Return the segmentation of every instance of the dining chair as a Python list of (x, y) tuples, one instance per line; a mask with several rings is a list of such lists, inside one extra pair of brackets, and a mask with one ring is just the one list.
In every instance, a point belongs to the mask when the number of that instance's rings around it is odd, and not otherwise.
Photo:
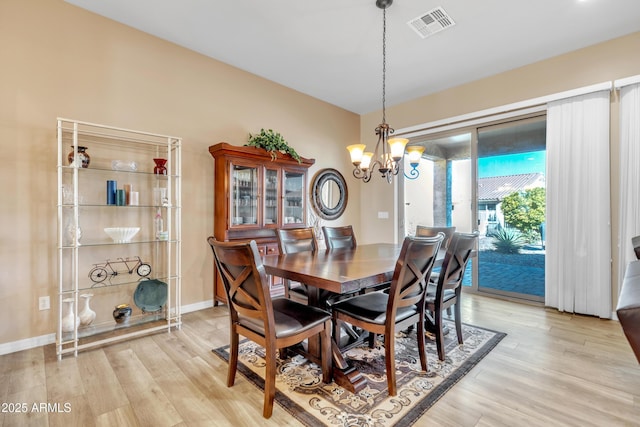
[(417, 338), (422, 370), (428, 371), (425, 349), (425, 298), (431, 272), (440, 246), (445, 236), (441, 234), (435, 237), (405, 237), (395, 268), (389, 291), (368, 293), (337, 302), (332, 307), (334, 339), (339, 342), (340, 326), (345, 323), (364, 329), (375, 335), (384, 334), (385, 363), (389, 396), (395, 396), (397, 392), (396, 383), (395, 354), (395, 332), (415, 325), (417, 329)]
[(431, 237), (435, 236), (440, 232), (444, 234), (445, 236), (440, 249), (446, 249), (456, 229), (456, 226), (446, 227), (434, 227), (430, 226), (416, 225), (415, 236), (427, 237)]
[(322, 229), (326, 244), (327, 249), (355, 248), (357, 245), (355, 234), (351, 225), (346, 226), (334, 227), (323, 226)]
[(228, 303), (230, 323), (230, 349), (227, 387), (233, 386), (237, 369), (238, 359), (239, 334), (265, 348), (265, 375), (263, 415), (266, 419), (272, 415), (275, 392), (276, 350), (297, 344), (314, 335), (319, 335), (321, 343), (321, 360), (322, 378), (325, 383), (331, 383), (331, 315), (326, 311), (283, 298), (271, 299), (267, 276), (255, 241), (238, 243), (217, 241), (214, 237), (209, 237), (208, 242), (212, 249), (218, 273), (224, 285)]
[[(318, 248), (318, 244), (313, 227), (305, 227), (307, 228), (279, 229), (277, 231), (278, 244), (281, 254), (289, 254), (308, 251), (315, 253)], [(298, 282), (293, 282), (288, 279), (283, 279), (285, 298), (292, 299), (301, 303), (307, 304), (308, 300), (308, 293), (306, 285)]]
[[(334, 227), (323, 226), (322, 231), (325, 238), (326, 246), (327, 250), (336, 249), (353, 249), (357, 247), (357, 243), (355, 234), (351, 225)], [(372, 292), (383, 289), (388, 289), (390, 283), (386, 282), (378, 285), (369, 287), (359, 291), (353, 293), (355, 294), (362, 294)], [(346, 298), (349, 295), (343, 295), (339, 296), (335, 296), (328, 299), (328, 304), (330, 305), (337, 300)]]
[(445, 360), (443, 321), (442, 311), (454, 306), (455, 324), (458, 343), (463, 344), (461, 313), (461, 297), (462, 283), (466, 267), (469, 259), (476, 246), (476, 242), (478, 238), (478, 232), (472, 233), (462, 233), (456, 232), (452, 237), (441, 267), (440, 273), (437, 278), (433, 277), (427, 291), (426, 298), (426, 307), (429, 312), (428, 319), (434, 327), (438, 356), (441, 361)]
[[(445, 237), (441, 246), (440, 250), (441, 254), (436, 262), (436, 264), (443, 258), (442, 252), (445, 252), (456, 229), (456, 226), (446, 227), (439, 227), (418, 225), (416, 227), (415, 234), (416, 236), (429, 237), (436, 236), (439, 232), (443, 233)], [(436, 281), (440, 271), (440, 267), (436, 265), (432, 274), (431, 279), (432, 281)], [(447, 315), (452, 315), (450, 307), (447, 311)]]

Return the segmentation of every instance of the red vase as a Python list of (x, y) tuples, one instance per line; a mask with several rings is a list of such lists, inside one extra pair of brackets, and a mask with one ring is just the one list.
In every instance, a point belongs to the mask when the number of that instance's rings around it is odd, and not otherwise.
[(154, 158), (153, 161), (155, 162), (154, 173), (155, 174), (161, 175), (165, 175), (167, 174), (167, 170), (165, 166), (166, 165), (167, 159), (158, 158)]

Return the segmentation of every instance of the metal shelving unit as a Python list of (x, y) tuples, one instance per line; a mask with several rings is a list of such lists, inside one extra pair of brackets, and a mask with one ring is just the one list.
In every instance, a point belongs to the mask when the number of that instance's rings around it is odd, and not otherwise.
[[(85, 349), (164, 330), (168, 332), (181, 326), (181, 138), (67, 119), (57, 118), (57, 181), (58, 323), (56, 345), (58, 358)], [(109, 227), (140, 227), (135, 236), (125, 242), (115, 242), (103, 229)], [(115, 203), (108, 195), (108, 181), (114, 181), (117, 189), (128, 190), (128, 204)], [(83, 309), (82, 296), (89, 300), (96, 319), (89, 323), (81, 323), (78, 317)], [(113, 315), (114, 307), (125, 303), (133, 309), (126, 322), (117, 323)], [(166, 302), (157, 308), (144, 304), (136, 305), (149, 298)], [(155, 159), (166, 159), (166, 174), (156, 168)], [(83, 146), (90, 161), (86, 168), (81, 164)], [(158, 233), (157, 214), (162, 218), (162, 233)], [(96, 265), (108, 274), (96, 276)], [(141, 263), (148, 264), (142, 269), (135, 269)], [(72, 162), (68, 158), (71, 153), (76, 161)]]

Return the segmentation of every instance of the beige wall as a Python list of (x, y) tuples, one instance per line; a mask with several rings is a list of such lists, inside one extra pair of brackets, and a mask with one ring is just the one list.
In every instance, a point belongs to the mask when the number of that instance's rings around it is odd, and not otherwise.
[[(321, 168), (334, 167), (347, 176), (351, 173), (344, 146), (359, 139), (359, 116), (80, 9), (58, 0), (2, 0), (0, 6), (0, 141), (2, 145), (0, 175), (5, 193), (0, 208), (0, 228), (2, 235), (0, 264), (0, 345), (54, 333), (57, 327), (56, 198), (56, 116), (183, 137), (183, 305), (193, 304), (212, 299), (212, 256), (205, 239), (213, 233), (213, 160), (208, 152), (208, 146), (223, 141), (242, 146), (250, 132), (257, 132), (263, 127), (280, 131), (301, 156), (318, 159), (309, 175)], [(359, 216), (359, 187), (352, 187), (346, 215), (334, 224), (357, 223)], [(51, 295), (52, 310), (38, 311), (38, 296)], [(97, 311), (100, 302), (94, 297), (92, 304)], [(103, 307), (110, 312), (114, 307)]]
[[(388, 122), (397, 129), (448, 118), (595, 84), (640, 74), (640, 32), (630, 35), (483, 79), (386, 109)], [(611, 126), (611, 203), (613, 271), (612, 276), (614, 308), (617, 302), (617, 262), (619, 199), (619, 141), (618, 94), (612, 91)], [(393, 241), (394, 229), (392, 216), (387, 220), (377, 220), (376, 212), (393, 203), (393, 188), (378, 182), (374, 191), (361, 192), (362, 206), (373, 207), (361, 211), (361, 231), (365, 236), (377, 233), (379, 241)], [(362, 142), (371, 144), (373, 130), (379, 122), (381, 116), (378, 112), (362, 116), (361, 125)]]

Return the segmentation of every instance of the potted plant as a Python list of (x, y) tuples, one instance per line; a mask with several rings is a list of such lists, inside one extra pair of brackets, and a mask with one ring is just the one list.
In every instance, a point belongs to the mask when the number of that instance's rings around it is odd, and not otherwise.
[(301, 163), (301, 158), (293, 148), (289, 146), (285, 139), (281, 135), (281, 134), (270, 129), (267, 130), (261, 129), (260, 133), (254, 135), (250, 134), (248, 141), (247, 146), (252, 146), (262, 148), (269, 152), (273, 160), (275, 160), (278, 151), (289, 155), (294, 159)]

